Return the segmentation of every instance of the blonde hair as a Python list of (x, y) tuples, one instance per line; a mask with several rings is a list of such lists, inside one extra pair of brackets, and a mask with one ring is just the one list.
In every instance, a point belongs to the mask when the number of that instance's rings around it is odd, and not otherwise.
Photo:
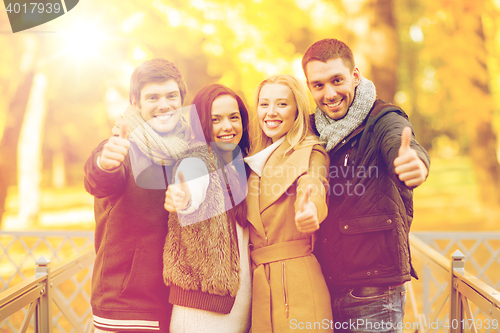
[(270, 145), (273, 140), (265, 134), (258, 121), (257, 112), (259, 97), (261, 90), (266, 84), (281, 84), (290, 88), (295, 100), (297, 108), (297, 116), (291, 128), (286, 134), (286, 139), (289, 143), (291, 147), (284, 153), (286, 154), (291, 150), (306, 147), (320, 143), (317, 137), (311, 132), (309, 116), (313, 108), (307, 89), (296, 77), (288, 74), (283, 74), (270, 77), (261, 82), (256, 89), (253, 97), (254, 107), (254, 114), (251, 124), (252, 132), (251, 134), (252, 142), (249, 155), (253, 155)]

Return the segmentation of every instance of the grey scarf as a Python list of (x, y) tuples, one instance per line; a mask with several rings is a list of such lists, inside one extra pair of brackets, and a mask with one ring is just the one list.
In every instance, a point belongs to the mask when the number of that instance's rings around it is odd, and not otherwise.
[(376, 99), (376, 90), (374, 84), (369, 80), (361, 76), (359, 85), (357, 86), (354, 99), (346, 115), (341, 119), (336, 121), (332, 119), (318, 108), (316, 108), (315, 117), (315, 124), (317, 129), (320, 134), (320, 140), (326, 144), (326, 150), (329, 151), (333, 149), (339, 142), (350, 134), (360, 125), (369, 113)]
[(155, 164), (164, 165), (173, 165), (183, 157), (188, 148), (190, 140), (190, 131), (181, 119), (169, 135), (165, 136), (159, 135), (142, 117), (138, 110), (134, 106), (129, 106), (122, 115), (118, 118), (112, 131), (114, 135), (119, 135), (121, 123), (127, 122), (129, 132), (128, 139), (136, 144), (145, 155), (150, 157)]

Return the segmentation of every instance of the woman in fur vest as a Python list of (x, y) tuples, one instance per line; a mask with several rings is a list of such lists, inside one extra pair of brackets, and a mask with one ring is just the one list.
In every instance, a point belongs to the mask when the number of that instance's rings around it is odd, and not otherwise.
[(169, 186), (166, 194), (165, 209), (169, 211), (169, 229), (164, 248), (164, 281), (170, 288), (169, 300), (173, 305), (170, 332), (229, 332), (248, 332), (250, 328), (251, 280), (248, 247), (248, 230), (245, 226), (247, 210), (245, 201), (247, 177), (243, 159), (249, 151), (248, 112), (241, 98), (229, 88), (218, 84), (214, 84), (201, 89), (193, 99), (190, 124), (197, 144), (182, 161), (173, 168), (177, 185)]
[(252, 170), (248, 183), (249, 188), (247, 198), (251, 256), (253, 271), (252, 332), (294, 332), (298, 327), (313, 332), (333, 332), (333, 326), (329, 292), (319, 265), (313, 253), (314, 233), (327, 215), (326, 194), (328, 175), (329, 158), (319, 141), (309, 130), (309, 113), (311, 109), (306, 88), (292, 75), (277, 75), (264, 80), (256, 90), (255, 103), (257, 109), (258, 133), (253, 141), (250, 157), (244, 158)]

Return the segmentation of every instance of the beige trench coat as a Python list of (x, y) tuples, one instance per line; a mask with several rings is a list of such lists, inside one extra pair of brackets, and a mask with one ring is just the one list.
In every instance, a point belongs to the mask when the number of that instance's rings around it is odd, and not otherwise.
[(295, 332), (299, 329), (314, 328), (306, 331), (311, 332), (332, 332), (333, 328), (330, 296), (320, 266), (312, 253), (313, 245), (312, 237), (297, 230), (294, 219), (299, 201), (308, 185), (313, 185), (313, 190), (309, 199), (317, 206), (319, 220), (323, 221), (327, 215), (326, 194), (325, 188), (328, 184), (329, 157), (323, 148), (319, 145), (293, 150), (284, 157), (283, 153), (291, 146), (285, 140), (270, 156), (264, 167), (261, 179), (253, 170), (249, 178), (247, 199), (253, 274), (252, 313), (252, 333), (277, 332)]

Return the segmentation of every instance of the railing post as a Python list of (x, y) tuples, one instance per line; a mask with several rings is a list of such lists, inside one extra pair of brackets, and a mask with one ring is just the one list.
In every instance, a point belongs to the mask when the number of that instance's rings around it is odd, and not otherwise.
[(465, 270), (465, 256), (457, 249), (452, 255), (451, 263), (450, 278), (450, 323), (449, 321), (450, 332), (455, 333), (462, 332), (463, 330), (462, 319), (463, 321), (463, 308), (461, 299), (461, 295), (458, 290), (458, 279), (454, 276), (454, 272), (457, 272), (463, 275)]
[(36, 333), (51, 333), (53, 332), (52, 328), (53, 324), (52, 323), (53, 319), (52, 312), (52, 287), (50, 269), (49, 265), (51, 261), (43, 256), (36, 261), (35, 276), (38, 278), (46, 275), (45, 283), (45, 287), (42, 289), (41, 294), (37, 308), (35, 320), (35, 329)]

